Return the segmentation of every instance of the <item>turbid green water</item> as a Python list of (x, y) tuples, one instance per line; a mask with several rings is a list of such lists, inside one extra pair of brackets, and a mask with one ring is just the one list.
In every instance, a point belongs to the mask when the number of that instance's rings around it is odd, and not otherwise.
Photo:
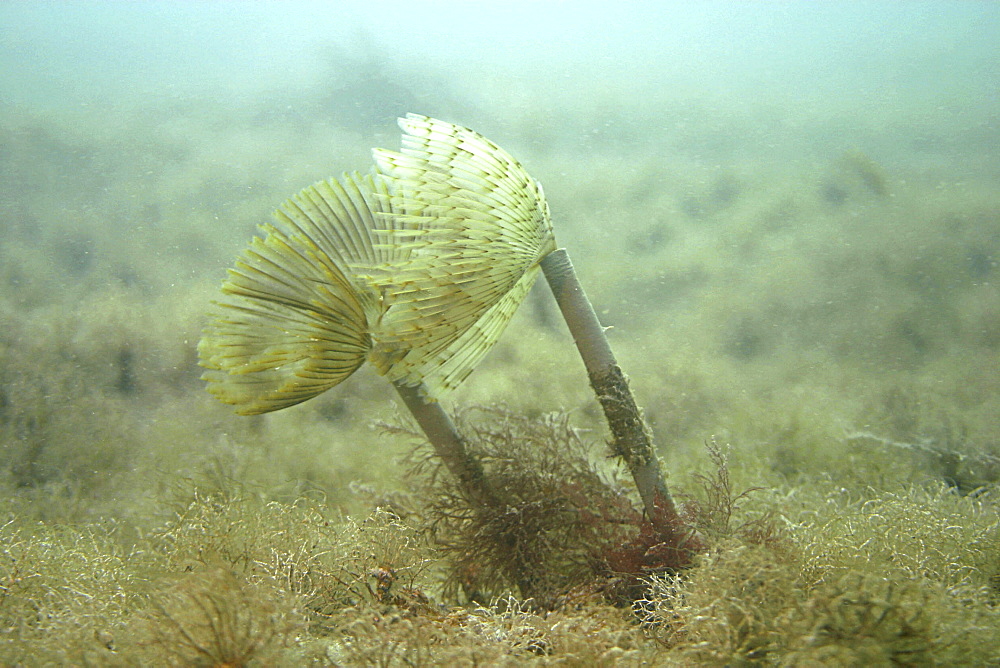
[[(384, 3), (369, 13), (320, 5), (9, 3), (0, 8), (0, 356), (0, 511), (0, 664), (330, 664), (576, 661), (586, 665), (782, 663), (984, 665), (999, 662), (997, 484), (1000, 473), (1000, 245), (999, 12), (992, 3), (630, 5), (613, 11), (583, 3), (522, 3), (491, 9), (447, 3)], [(195, 349), (208, 305), (237, 253), (283, 199), (316, 180), (369, 166), (371, 146), (397, 147), (396, 117), (410, 110), (473, 127), (512, 152), (546, 188), (558, 242), (569, 250), (650, 423), (673, 488), (686, 494), (707, 549), (681, 584), (657, 579), (639, 616), (613, 606), (591, 572), (546, 553), (580, 606), (537, 615), (515, 598), (488, 605), (514, 585), (492, 581), (478, 612), (438, 562), (446, 552), (418, 537), (431, 517), (413, 497), (422, 477), (404, 477), (412, 439), (371, 427), (397, 418), (391, 388), (369, 369), (304, 405), (262, 417), (238, 418), (203, 390)], [(599, 409), (546, 287), (539, 285), (488, 358), (448, 402), (450, 410), (500, 402), (521, 419), (563, 411), (606, 476)], [(760, 486), (725, 522), (701, 475), (716, 475), (705, 442), (727, 449), (732, 494)], [(204, 653), (221, 618), (244, 640)], [(392, 595), (380, 595), (378, 568), (398, 570)]]

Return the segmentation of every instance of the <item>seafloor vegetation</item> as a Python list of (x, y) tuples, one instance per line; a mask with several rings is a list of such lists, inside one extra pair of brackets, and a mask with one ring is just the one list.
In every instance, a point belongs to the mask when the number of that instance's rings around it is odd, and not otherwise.
[[(131, 110), (0, 111), (0, 360), (0, 496), (0, 665), (994, 665), (1000, 662), (1000, 420), (999, 166), (972, 122), (957, 129), (874, 115), (845, 129), (836, 112), (800, 119), (779, 108), (727, 112), (703, 101), (616, 110), (611, 100), (552, 114), (516, 107), (501, 121), (473, 102), (384, 108), (384, 119), (333, 105), (329, 98), (280, 95), (235, 107), (184, 98)], [(409, 109), (476, 126), (522, 159), (547, 190), (559, 242), (569, 248), (652, 427), (686, 519), (698, 532), (698, 554), (683, 572), (643, 572), (632, 493), (606, 452), (599, 411), (544, 285), (537, 287), (495, 350), (450, 405), (508, 503), (492, 517), (472, 516), (400, 413), (384, 380), (365, 371), (315, 401), (264, 417), (239, 418), (203, 391), (194, 351), (207, 307), (235, 254), (283, 198), (318, 179), (369, 164), (370, 145), (396, 146), (393, 117)], [(531, 562), (531, 600), (517, 570)]]

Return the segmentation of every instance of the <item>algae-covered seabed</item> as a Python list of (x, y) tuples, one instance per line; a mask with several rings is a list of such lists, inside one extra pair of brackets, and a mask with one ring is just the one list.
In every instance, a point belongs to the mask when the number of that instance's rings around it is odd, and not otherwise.
[[(235, 103), (195, 95), (125, 105), (37, 110), (14, 104), (0, 108), (0, 352), (0, 437), (2, 441), (0, 556), (0, 664), (194, 665), (677, 664), (983, 665), (1000, 663), (1000, 534), (997, 527), (997, 482), (1000, 477), (1000, 163), (996, 105), (838, 107), (835, 100), (739, 106), (709, 94), (623, 100), (618, 92), (585, 91), (546, 105), (501, 76), (364, 108), (318, 88), (273, 90)], [(471, 125), (514, 153), (546, 187), (559, 243), (569, 249), (653, 430), (673, 489), (696, 503), (715, 474), (706, 441), (727, 454), (734, 493), (756, 487), (723, 525), (705, 533), (706, 550), (680, 580), (653, 578), (641, 606), (613, 608), (596, 592), (544, 613), (498, 589), (493, 603), (464, 601), (444, 585), (439, 553), (416, 514), (402, 512), (415, 481), (404, 476), (413, 440), (372, 426), (400, 420), (388, 384), (367, 369), (319, 399), (269, 416), (239, 418), (204, 392), (194, 351), (206, 310), (235, 255), (280, 201), (313, 181), (369, 165), (368, 148), (398, 144), (393, 118), (409, 110)], [(538, 286), (488, 359), (447, 403), (450, 408), (499, 403), (527, 418), (566, 411), (605, 468), (600, 415), (578, 359), (544, 285)], [(354, 100), (370, 100), (416, 75), (391, 72), (347, 83)], [(738, 528), (767, 514), (767, 536)], [(386, 591), (379, 569), (393, 569), (393, 594)]]

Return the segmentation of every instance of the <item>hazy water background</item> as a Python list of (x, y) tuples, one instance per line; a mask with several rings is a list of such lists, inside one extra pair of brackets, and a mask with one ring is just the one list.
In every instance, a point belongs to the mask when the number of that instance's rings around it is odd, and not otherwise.
[(459, 82), (485, 70), (517, 79), (542, 101), (563, 100), (580, 87), (612, 89), (665, 99), (715, 95), (735, 101), (747, 96), (790, 103), (824, 103), (859, 110), (886, 105), (898, 112), (964, 101), (961, 108), (995, 105), (997, 10), (988, 2), (834, 3), (624, 3), (613, 12), (600, 3), (556, 2), (463, 3), (459, 2), (376, 2), (363, 9), (354, 3), (14, 2), (4, 4), (4, 90), (7, 101), (41, 107), (154, 101), (191, 93), (254, 95), (276, 84), (323, 88), (348, 57), (414, 70)]
[[(469, 107), (467, 123), (475, 126), (476, 114), (512, 123), (522, 114), (571, 114), (575, 107), (596, 133), (602, 123), (619, 123), (636, 109), (662, 109), (662, 128), (643, 128), (651, 137), (681, 122), (698, 122), (670, 111), (696, 101), (713, 112), (735, 117), (772, 114), (792, 125), (778, 128), (762, 147), (794, 141), (799, 131), (821, 136), (827, 123), (827, 142), (864, 139), (874, 119), (909, 119), (899, 124), (960, 139), (988, 123), (996, 106), (998, 10), (990, 2), (890, 3), (626, 3), (613, 10), (595, 2), (448, 3), (377, 2), (364, 9), (352, 3), (117, 3), (10, 3), (3, 6), (3, 100), (30, 109), (162, 107), (196, 96), (298, 109), (310, 98), (329, 96), (343, 85), (382, 75), (367, 92), (397, 103), (418, 103), (433, 108), (451, 102)], [(348, 107), (374, 104), (359, 97), (338, 101)], [(602, 115), (586, 109), (598, 101), (607, 105)], [(284, 100), (267, 100), (277, 89), (289, 93)], [(925, 139), (919, 136), (895, 138), (895, 143)]]
[[(714, 433), (735, 443), (753, 477), (825, 474), (864, 479), (939, 476), (968, 487), (993, 478), (1000, 428), (996, 424), (1000, 306), (996, 283), (1000, 228), (1000, 99), (1000, 7), (992, 2), (807, 3), (377, 2), (368, 3), (6, 2), (0, 5), (0, 188), (4, 220), (0, 257), (4, 388), (0, 409), (8, 465), (4, 480), (12, 496), (38, 499), (37, 513), (143, 515), (150, 472), (191, 475), (214, 467), (273, 486), (321, 486), (338, 503), (348, 480), (392, 478), (394, 469), (371, 471), (378, 436), (366, 424), (392, 411), (382, 379), (363, 374), (316, 402), (262, 419), (235, 419), (201, 390), (194, 350), (204, 311), (235, 254), (282, 199), (318, 179), (367, 166), (369, 147), (398, 145), (394, 117), (413, 110), (476, 128), (515, 154), (547, 188), (559, 239), (573, 254), (669, 458), (682, 458)], [(537, 293), (458, 401), (505, 401), (525, 410), (574, 409), (583, 423), (597, 425), (585, 381), (543, 291)], [(986, 454), (975, 471), (939, 470), (890, 446), (920, 444)], [(79, 499), (73, 512), (45, 501), (53, 488)], [(889, 458), (883, 468), (858, 472), (875, 449)]]

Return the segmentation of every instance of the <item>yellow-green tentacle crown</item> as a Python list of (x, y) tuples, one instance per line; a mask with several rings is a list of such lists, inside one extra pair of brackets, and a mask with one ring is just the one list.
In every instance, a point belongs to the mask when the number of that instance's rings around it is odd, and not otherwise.
[(210, 392), (245, 415), (274, 411), (312, 398), (346, 379), (367, 360), (389, 380), (411, 386), (422, 385), (429, 398), (439, 398), (460, 384), (493, 346), (539, 274), (539, 262), (556, 247), (548, 207), (540, 185), (503, 149), (470, 129), (411, 113), (399, 122), (404, 133), (401, 151), (374, 150), (375, 171), (367, 175), (349, 174), (310, 186), (285, 202), (275, 213), (275, 222), (241, 254), (222, 287), (222, 296), (198, 346)]

